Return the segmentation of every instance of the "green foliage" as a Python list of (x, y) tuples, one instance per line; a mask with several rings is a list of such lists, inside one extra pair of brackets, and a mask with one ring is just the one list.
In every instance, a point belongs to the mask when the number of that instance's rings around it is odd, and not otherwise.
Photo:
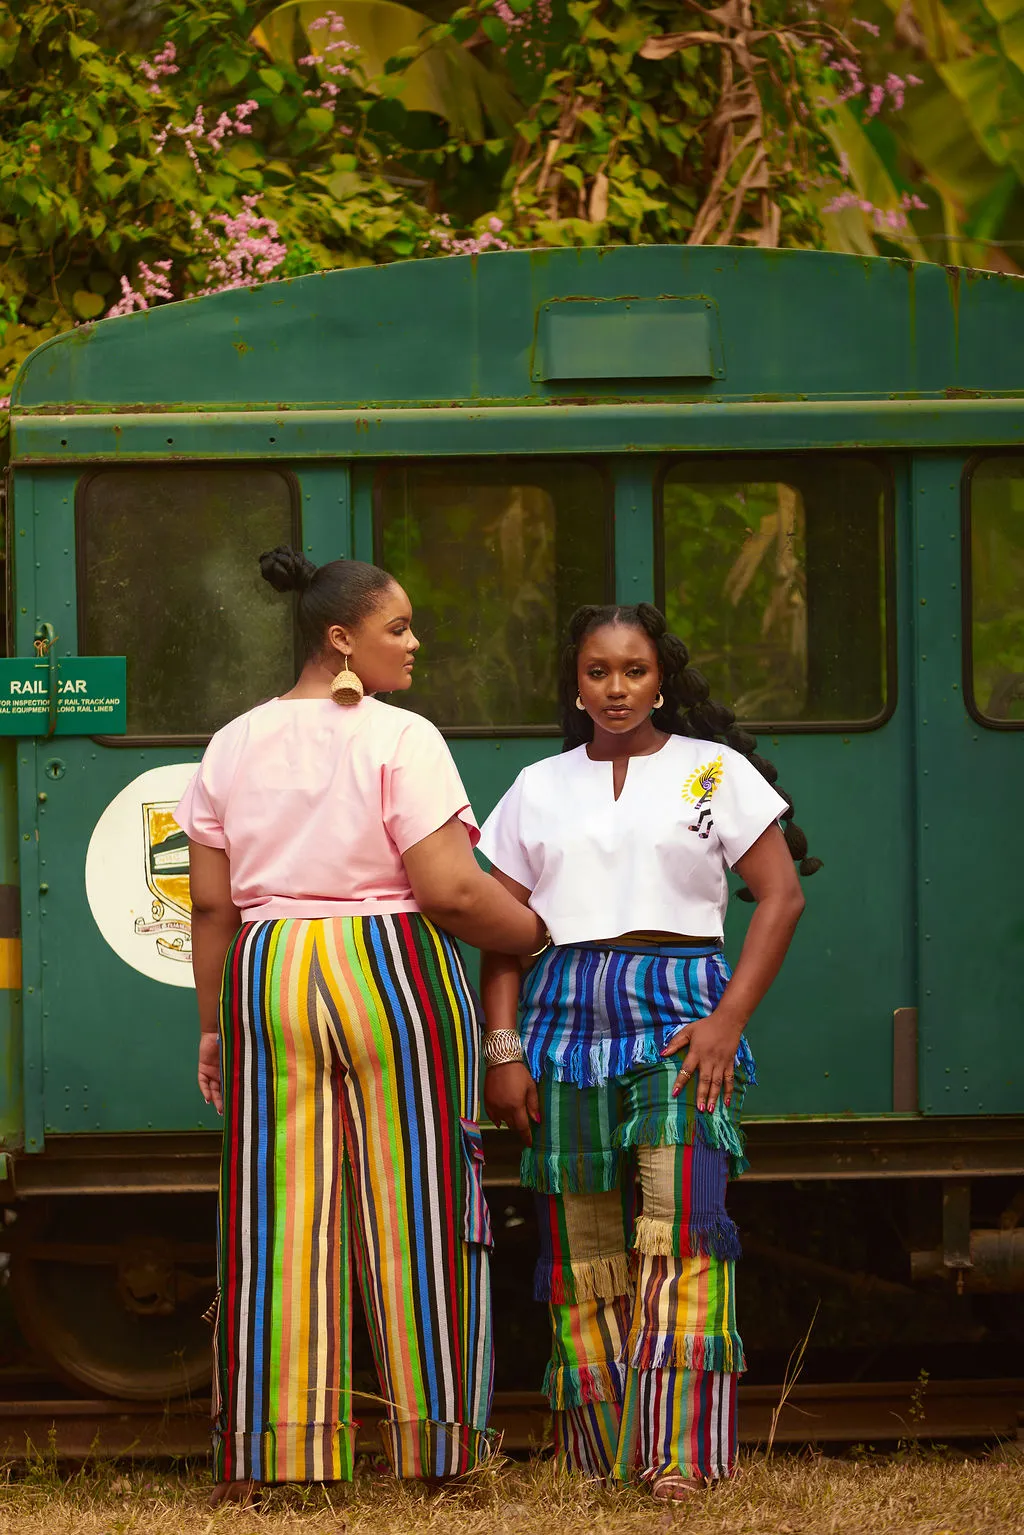
[[(1015, 0), (834, 0), (828, 8), (836, 24), (849, 27), (852, 15), (878, 29), (877, 40), (863, 33), (866, 73), (876, 82), (913, 75), (919, 82), (907, 91), (904, 107), (866, 119), (861, 101), (851, 103), (831, 130), (837, 147), (851, 159), (853, 187), (873, 208), (895, 208), (906, 190), (913, 190), (925, 205), (915, 211), (906, 232), (885, 231), (885, 241), (918, 258), (1013, 271), (1021, 269), (1024, 241), (1024, 23)], [(854, 251), (878, 248), (877, 219), (854, 209), (824, 220), (828, 245)]]
[[(354, 57), (332, 110), (317, 99), (315, 72), (269, 61), (249, 35), (253, 18), (242, 0), (182, 0), (170, 14), (161, 42), (175, 48), (178, 69), (147, 80), (141, 59), (108, 52), (95, 41), (95, 17), (81, 6), (45, 0), (11, 0), (0, 22), (0, 296), (0, 393), (28, 351), (47, 337), (103, 313), (121, 296), (121, 279), (135, 283), (141, 264), (171, 263), (151, 296), (188, 296), (218, 283), (217, 259), (225, 252), (224, 219), (238, 216), (247, 197), (256, 213), (275, 222), (288, 255), (274, 267), (273, 276), (395, 259), (432, 244), (428, 211), (388, 176), (391, 137), (367, 121), (377, 99)], [(208, 137), (223, 112), (232, 123), (221, 139)], [(255, 103), (240, 127), (236, 108)]]
[[(732, 0), (710, 9), (692, 0), (550, 0), (477, 0), (456, 10), (451, 0), (422, 0), (418, 9), (385, 0), (335, 0), (345, 52), (324, 53), (326, 0), (292, 0), (262, 16), (243, 0), (174, 0), (147, 57), (117, 50), (112, 0), (98, 0), (104, 25), (77, 0), (7, 0), (0, 19), (0, 394), (29, 350), (50, 335), (107, 314), (127, 287), (150, 303), (269, 276), (501, 245), (663, 242), (821, 245), (868, 253), (880, 249), (1013, 268), (1013, 240), (1024, 242), (1024, 33), (1010, 0), (827, 0), (823, 12), (798, 11), (785, 0)], [(867, 88), (917, 71), (902, 108), (872, 111)], [(134, 0), (127, 37), (151, 36), (157, 9), (147, 0)], [(225, 257), (239, 240), (265, 244), (244, 266)], [(860, 94), (849, 92), (851, 64), (864, 82)]]
[[(428, 113), (445, 120), (456, 137), (473, 142), (483, 142), (491, 134), (510, 135), (521, 108), (499, 74), (487, 67), (440, 28), (432, 33), (428, 17), (392, 0), (336, 0), (332, 8), (345, 24), (345, 34), (358, 49), (362, 69), (373, 90), (397, 98), (408, 113)], [(251, 35), (277, 63), (286, 69), (297, 67), (298, 59), (322, 53), (316, 44), (317, 22), (325, 12), (325, 0), (288, 0), (268, 14)], [(401, 61), (402, 68), (388, 70), (391, 60)], [(319, 68), (325, 77), (330, 63), (325, 59)]]
[(630, 242), (817, 244), (821, 236), (815, 185), (838, 164), (818, 100), (829, 79), (816, 45), (827, 30), (815, 23), (788, 21), (783, 0), (764, 0), (754, 25), (749, 4), (734, 0), (713, 10), (672, 0), (576, 0), (567, 9), (575, 28), (557, 68), (548, 71), (538, 100), (519, 127), (516, 147), (497, 209), (516, 242), (558, 244)]
[(971, 478), (972, 637), (974, 698), (980, 709), (991, 718), (1024, 721), (1024, 485), (1017, 476), (1015, 459), (995, 456), (982, 461)]

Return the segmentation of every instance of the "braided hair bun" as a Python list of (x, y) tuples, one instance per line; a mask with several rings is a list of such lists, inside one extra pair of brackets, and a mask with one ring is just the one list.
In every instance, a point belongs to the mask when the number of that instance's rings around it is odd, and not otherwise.
[(310, 587), (318, 568), (301, 553), (286, 545), (281, 545), (260, 555), (259, 562), (262, 576), (278, 592), (296, 591), (303, 592)]

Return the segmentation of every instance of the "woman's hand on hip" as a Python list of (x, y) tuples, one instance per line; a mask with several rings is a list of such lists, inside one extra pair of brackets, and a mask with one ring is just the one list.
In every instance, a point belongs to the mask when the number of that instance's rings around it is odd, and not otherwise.
[(219, 1113), (223, 1115), (223, 1104), (219, 1033), (203, 1031), (200, 1036), (198, 1071), (198, 1081), (201, 1093), (207, 1103), (212, 1102)]
[(525, 1145), (532, 1144), (531, 1120), (539, 1124), (540, 1118), (537, 1086), (525, 1064), (514, 1062), (488, 1067), (485, 1074), (483, 1094), (486, 1111), (494, 1124), (500, 1128), (503, 1123), (518, 1133)]
[(673, 1088), (673, 1096), (677, 1096), (692, 1078), (697, 1077), (697, 1106), (700, 1111), (713, 1112), (720, 1095), (729, 1106), (733, 1094), (735, 1058), (743, 1029), (713, 1013), (684, 1026), (674, 1034), (662, 1052), (664, 1058), (686, 1051)]

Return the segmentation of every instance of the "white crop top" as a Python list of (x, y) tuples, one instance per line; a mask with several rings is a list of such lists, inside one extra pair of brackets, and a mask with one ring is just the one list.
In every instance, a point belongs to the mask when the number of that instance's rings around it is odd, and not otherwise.
[(585, 746), (537, 762), (523, 770), (482, 826), (479, 848), (496, 867), (531, 891), (530, 906), (542, 917), (556, 945), (596, 941), (632, 931), (661, 931), (720, 939), (727, 902), (726, 866), (732, 867), (785, 809), (785, 801), (741, 754), (715, 743), (672, 735), (656, 754), (630, 758), (620, 799), (614, 800), (612, 762), (590, 760)]

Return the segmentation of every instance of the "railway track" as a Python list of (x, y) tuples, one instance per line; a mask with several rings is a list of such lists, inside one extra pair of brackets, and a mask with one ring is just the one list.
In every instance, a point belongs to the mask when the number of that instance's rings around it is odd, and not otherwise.
[[(929, 1381), (924, 1389), (916, 1382), (797, 1384), (779, 1408), (779, 1386), (740, 1386), (740, 1438), (746, 1445), (766, 1444), (771, 1436), (776, 1444), (887, 1442), (910, 1438), (929, 1441), (974, 1440), (1013, 1441), (1024, 1437), (1024, 1379)], [(55, 1396), (5, 1396), (0, 1402), (0, 1457), (11, 1461), (41, 1454), (74, 1461), (92, 1458), (205, 1456), (209, 1448), (209, 1401), (178, 1401), (162, 1404)], [(505, 1391), (496, 1394), (493, 1422), (503, 1433), (503, 1448), (520, 1453), (541, 1447), (549, 1440), (549, 1416), (540, 1393)], [(383, 1413), (379, 1402), (355, 1406), (361, 1418), (358, 1449), (379, 1450), (376, 1425)]]

